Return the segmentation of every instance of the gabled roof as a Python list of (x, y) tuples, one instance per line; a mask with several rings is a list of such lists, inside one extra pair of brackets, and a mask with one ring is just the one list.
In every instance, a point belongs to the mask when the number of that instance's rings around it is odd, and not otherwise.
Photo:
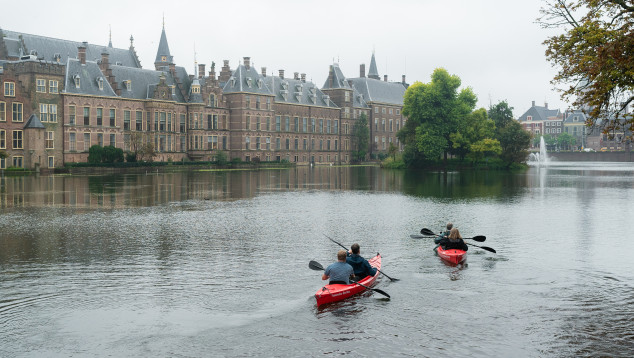
[[(5, 30), (1, 30), (6, 37), (0, 41), (4, 40), (8, 52), (8, 56), (17, 57), (30, 54), (32, 50), (37, 53), (37, 57), (47, 61), (56, 62), (56, 57), (59, 56), (59, 62), (64, 63), (70, 58), (77, 58), (78, 48), (83, 42), (70, 41), (41, 36)], [(114, 64), (119, 63), (124, 66), (131, 67), (140, 68), (141, 66), (133, 50), (127, 49), (109, 48), (109, 62)], [(101, 56), (104, 46), (100, 45), (86, 44), (86, 59), (97, 61)], [(26, 50), (21, 46), (21, 40), (25, 43)]]
[[(171, 55), (166, 37), (165, 30), (164, 26), (162, 30), (162, 31), (155, 61), (155, 63), (173, 63), (173, 58)], [(163, 61), (160, 57), (165, 56), (167, 57), (167, 61)]]
[(533, 121), (539, 120), (558, 119), (562, 119), (561, 113), (559, 109), (548, 109), (547, 107), (537, 106), (534, 105), (526, 111), (523, 115), (518, 118), (518, 121), (521, 122), (526, 121), (528, 116), (531, 116)]
[[(118, 86), (121, 90), (121, 97), (135, 99), (147, 99), (152, 97), (154, 90), (159, 83), (161, 75), (165, 76), (165, 83), (169, 86), (177, 85), (175, 79), (169, 72), (143, 69), (138, 69), (121, 66), (111, 66), (113, 75), (115, 76)], [(186, 102), (181, 92), (177, 88), (172, 99), (174, 101), (182, 103)], [(129, 89), (122, 82), (130, 80), (131, 86)]]
[(564, 123), (573, 124), (584, 124), (585, 126), (585, 122), (587, 118), (586, 114), (581, 110), (573, 110), (571, 111), (566, 111), (565, 116)]
[(365, 77), (358, 78), (349, 79), (350, 83), (359, 93), (363, 95), (363, 99), (367, 102), (377, 102), (402, 106), (403, 104), (403, 97), (406, 89), (401, 82), (387, 82)]
[(269, 87), (264, 82), (262, 75), (257, 72), (251, 65), (248, 69), (245, 65), (239, 65), (232, 74), (229, 80), (224, 84), (223, 91), (225, 94), (229, 93), (244, 92), (261, 94), (266, 95), (272, 95), (273, 93)]
[(283, 79), (277, 76), (264, 77), (264, 81), (267, 87), (270, 88), (275, 96), (275, 101), (279, 103), (298, 104), (325, 107), (338, 108), (335, 103), (330, 100), (330, 97), (321, 91), (314, 83), (309, 81), (305, 82), (295, 79)]
[(29, 118), (27, 122), (24, 127), (24, 129), (34, 128), (37, 129), (44, 129), (45, 127), (41, 122), (38, 117), (34, 114), (32, 114)]
[[(96, 62), (90, 61), (86, 61), (86, 64), (82, 65), (79, 60), (71, 58), (67, 60), (66, 72), (64, 89), (64, 93), (112, 97), (116, 97), (116, 94), (101, 71), (99, 66)], [(103, 90), (99, 90), (99, 80), (103, 81)], [(75, 79), (79, 79), (79, 89), (75, 83)]]
[(380, 76), (379, 76), (376, 63), (374, 51), (372, 54), (369, 70), (368, 75), (368, 77), (373, 79), (380, 80)]
[[(342, 71), (337, 63), (331, 65), (329, 76), (321, 89), (352, 89), (346, 80), (345, 76), (343, 75)], [(331, 79), (330, 73), (332, 73), (332, 82)]]

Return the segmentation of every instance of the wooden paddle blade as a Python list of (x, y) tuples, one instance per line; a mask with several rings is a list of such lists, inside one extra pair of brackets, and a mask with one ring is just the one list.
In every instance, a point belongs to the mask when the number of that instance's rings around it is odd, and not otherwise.
[(421, 234), (426, 235), (431, 235), (435, 236), (436, 234), (430, 230), (426, 228), (422, 228), (420, 232)]
[(324, 270), (323, 266), (319, 263), (311, 260), (309, 263), (309, 268), (313, 270), (321, 271)]

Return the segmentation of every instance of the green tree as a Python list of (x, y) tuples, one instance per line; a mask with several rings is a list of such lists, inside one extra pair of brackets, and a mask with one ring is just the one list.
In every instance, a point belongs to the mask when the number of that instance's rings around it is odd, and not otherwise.
[(353, 147), (352, 155), (355, 161), (364, 161), (368, 150), (369, 142), (369, 131), (367, 115), (363, 112), (355, 122), (353, 126), (352, 133), (352, 149)]
[(103, 161), (103, 151), (104, 153), (103, 147), (102, 147), (98, 145), (94, 145), (89, 148), (88, 162), (93, 164), (100, 163)]
[(493, 139), (495, 135), (495, 126), (494, 121), (488, 118), (487, 112), (484, 108), (480, 108), (465, 116), (458, 122), (458, 130), (450, 135), (451, 145), (450, 153), (457, 156), (462, 160), (471, 150), (471, 144), (487, 139)]
[[(528, 149), (531, 142), (531, 135), (528, 131), (524, 130), (520, 124), (513, 119), (513, 108), (509, 106), (506, 101), (502, 101), (492, 106), (491, 106), (488, 112), (489, 117), (495, 124), (495, 138), (499, 141), (501, 149), (500, 158), (509, 165), (513, 163), (521, 163), (525, 162), (528, 155)], [(539, 136), (536, 141), (539, 143)]]
[(227, 155), (225, 152), (221, 150), (217, 150), (216, 153), (216, 161), (217, 165), (223, 166), (227, 164), (228, 162)]
[(391, 142), (390, 141), (388, 148), (388, 153), (392, 158), (392, 160), (396, 160), (396, 155), (398, 151), (398, 148)]
[(576, 143), (576, 138), (568, 133), (563, 132), (565, 133), (562, 133), (556, 138), (557, 144), (561, 149), (567, 150), (571, 150), (571, 147), (575, 145)]
[(565, 28), (564, 33), (547, 38), (543, 43), (547, 46), (546, 57), (559, 71), (553, 80), (553, 84), (563, 84), (569, 86), (562, 90), (562, 99), (573, 100), (574, 107), (583, 108), (588, 115), (586, 124), (590, 126), (599, 125), (605, 134), (612, 137), (616, 131), (634, 130), (634, 113), (628, 111), (628, 106), (634, 102), (634, 3), (630, 0), (548, 0), (545, 7), (540, 10), (542, 15), (538, 20), (544, 28)]
[(443, 156), (447, 160), (447, 155), (452, 148), (451, 136), (459, 126), (459, 122), (472, 112), (478, 99), (470, 88), (458, 90), (461, 84), (460, 78), (454, 75), (450, 75), (445, 69), (437, 68), (431, 76), (431, 82), (427, 84), (416, 82), (407, 88), (404, 97), (403, 115), (409, 119), (397, 135), (400, 141), (406, 144), (405, 152), (403, 157), (409, 167), (421, 160), (435, 160)]
[(470, 147), (470, 151), (469, 155), (476, 161), (496, 155), (502, 154), (502, 149), (498, 140), (489, 138), (485, 138), (474, 143)]
[(103, 153), (102, 160), (104, 163), (108, 163), (123, 162), (124, 160), (124, 154), (122, 149), (110, 145), (108, 146), (103, 147)]

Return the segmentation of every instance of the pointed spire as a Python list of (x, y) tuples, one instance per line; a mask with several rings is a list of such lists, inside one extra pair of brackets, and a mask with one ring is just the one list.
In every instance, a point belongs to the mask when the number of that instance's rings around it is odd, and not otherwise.
[(163, 26), (160, 39), (159, 45), (156, 56), (155, 63), (156, 68), (167, 66), (173, 62), (173, 58), (170, 53), (169, 47), (166, 36), (164, 24), (163, 22)]
[(373, 51), (371, 61), (368, 74), (368, 78), (377, 79), (375, 80), (380, 80), (380, 78), (378, 72), (376, 63), (374, 49)]
[(109, 25), (109, 42), (108, 46), (109, 48), (113, 48), (112, 41), (112, 36), (111, 25)]

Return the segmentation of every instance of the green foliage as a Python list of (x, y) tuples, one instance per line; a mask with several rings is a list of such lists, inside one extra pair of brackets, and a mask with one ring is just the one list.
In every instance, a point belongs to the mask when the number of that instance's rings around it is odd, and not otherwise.
[(369, 130), (367, 116), (363, 112), (355, 122), (352, 129), (352, 157), (354, 161), (364, 161), (366, 157), (369, 145)]
[(546, 28), (565, 28), (564, 33), (547, 38), (544, 42), (547, 48), (546, 57), (559, 71), (551, 82), (568, 86), (562, 90), (562, 98), (573, 100), (573, 105), (579, 108), (585, 108), (588, 115), (586, 123), (589, 126), (600, 125), (604, 133), (611, 137), (618, 131), (634, 130), (634, 115), (627, 107), (634, 102), (634, 5), (632, 1), (618, 0), (548, 0), (545, 7), (540, 10), (543, 16), (537, 20)]
[(104, 163), (108, 163), (123, 162), (124, 160), (124, 156), (123, 151), (121, 148), (117, 148), (113, 146), (110, 145), (108, 146), (103, 147), (103, 155), (102, 160)]
[(497, 139), (485, 138), (470, 145), (471, 152), (469, 153), (470, 157), (477, 161), (482, 159), (501, 154), (502, 150), (500, 143)]
[(223, 166), (227, 165), (228, 161), (228, 159), (227, 155), (224, 151), (220, 150), (217, 150), (216, 153), (216, 161), (217, 165)]
[(509, 107), (507, 101), (501, 101), (495, 105), (491, 106), (488, 113), (490, 118), (495, 122), (495, 138), (499, 141), (501, 149), (500, 158), (510, 166), (514, 163), (524, 163), (528, 155), (528, 149), (530, 145), (531, 135), (528, 131), (524, 130), (518, 122), (513, 119), (512, 107)]
[(137, 161), (137, 157), (136, 153), (130, 151), (126, 153), (125, 158), (126, 162), (135, 162)]
[(416, 82), (408, 88), (404, 96), (403, 115), (409, 118), (406, 124), (397, 134), (399, 140), (405, 144), (407, 154), (402, 157), (408, 166), (414, 166), (416, 161), (425, 160), (435, 160), (448, 153), (454, 147), (452, 138), (461, 141), (457, 146), (463, 148), (468, 137), (466, 133), (461, 133), (460, 137), (454, 134), (461, 126), (461, 122), (469, 116), (475, 107), (477, 99), (473, 91), (469, 88), (458, 90), (461, 84), (460, 78), (454, 75), (450, 75), (445, 69), (437, 68), (431, 76), (431, 82), (427, 84)]
[(96, 145), (94, 145), (89, 148), (89, 151), (88, 162), (93, 164), (100, 163), (103, 161), (103, 154), (104, 150), (102, 146)]
[(576, 143), (576, 138), (568, 133), (563, 133), (559, 134), (556, 140), (557, 144), (561, 149), (566, 150), (571, 150), (572, 148)]
[(8, 156), (5, 151), (0, 150), (0, 158), (7, 158)]

